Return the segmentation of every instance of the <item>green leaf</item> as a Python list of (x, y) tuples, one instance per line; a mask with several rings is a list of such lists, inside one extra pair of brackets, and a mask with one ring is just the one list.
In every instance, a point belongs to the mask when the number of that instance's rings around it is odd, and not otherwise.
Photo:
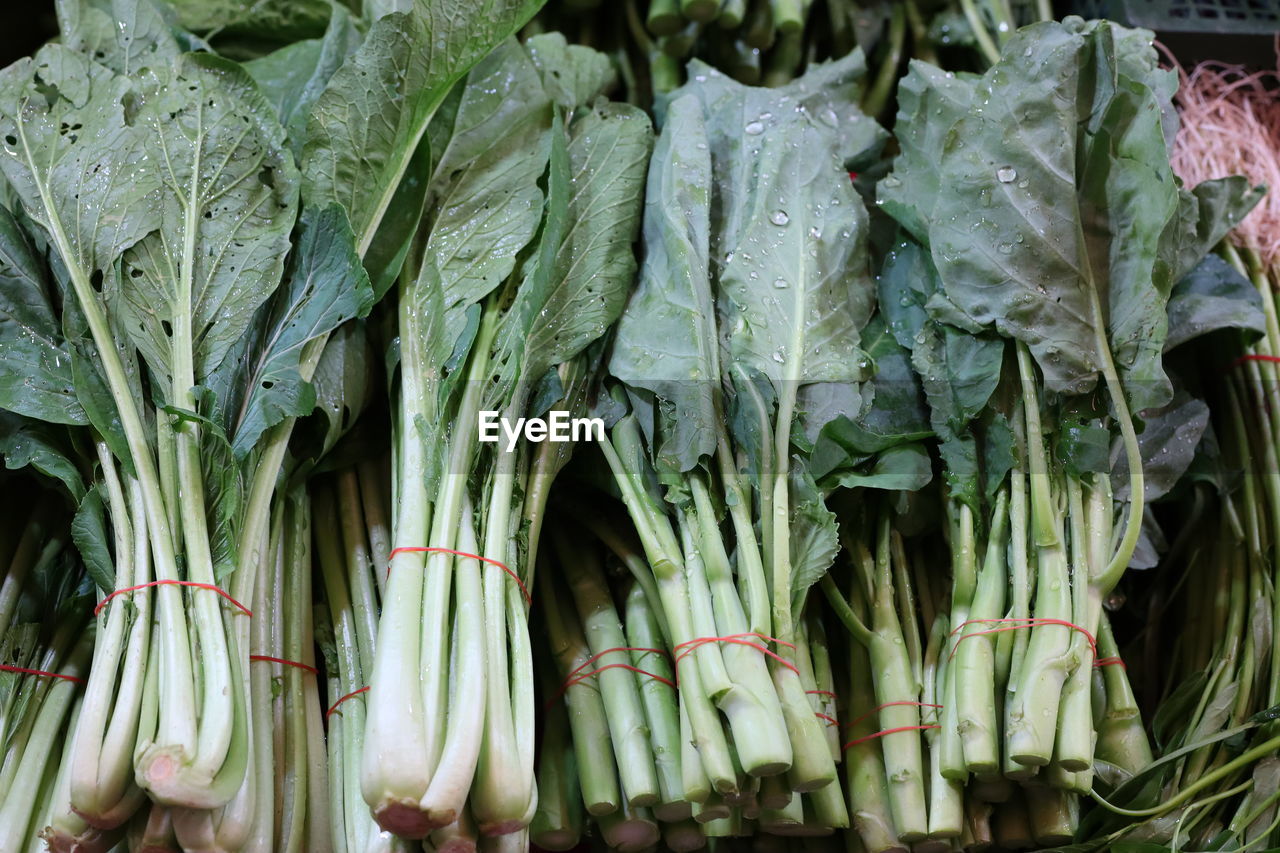
[(361, 323), (345, 323), (330, 335), (312, 380), (316, 401), (315, 411), (324, 418), (325, 430), (314, 459), (324, 457), (351, 428), (372, 397), (375, 383), (374, 371), (375, 357), (365, 325)]
[(0, 406), (23, 415), (52, 423), (84, 424), (88, 419), (76, 398), (69, 348), (64, 340), (45, 266), (15, 217), (6, 208), (0, 207)]
[(290, 148), (296, 158), (301, 156), (311, 109), (334, 74), (358, 47), (361, 37), (349, 12), (342, 6), (335, 3), (323, 38), (298, 41), (245, 64), (245, 68), (257, 83), (266, 98), (275, 108), (280, 123), (286, 128)]
[(948, 298), (973, 320), (1027, 343), (1052, 391), (1078, 393), (1092, 388), (1105, 355), (1094, 332), (1101, 325), (1134, 409), (1161, 405), (1172, 394), (1160, 362), (1166, 332), (1165, 305), (1174, 281), (1209, 245), (1202, 242), (1252, 203), (1242, 185), (1211, 185), (1192, 194), (1180, 189), (1168, 162), (1168, 138), (1162, 116), (1169, 112), (1174, 79), (1158, 67), (1147, 36), (1106, 23), (1071, 20), (1025, 27), (1010, 40), (999, 63), (981, 77), (949, 78), (916, 63), (908, 90), (919, 93), (900, 117), (899, 135), (905, 142), (901, 166), (880, 184), (885, 207), (928, 244)]
[(370, 247), (432, 117), (452, 87), (483, 57), (527, 22), (541, 5), (541, 0), (480, 0), (460, 5), (450, 0), (419, 0), (410, 13), (392, 13), (375, 21), (361, 47), (335, 75), (314, 105), (303, 155), (303, 171), (308, 201), (322, 206), (337, 201), (346, 207), (361, 255)]
[(453, 134), (440, 157), (431, 188), (431, 205), (434, 215), (424, 254), (424, 265), (410, 293), (424, 321), (431, 323), (432, 335), (424, 339), (429, 364), (437, 369), (464, 356), (467, 347), (458, 349), (465, 333), (478, 318), (470, 310), (511, 276), (519, 256), (536, 233), (542, 213), (543, 194), (536, 183), (547, 167), (552, 110), (528, 55), (513, 41), (506, 41), (474, 69), (459, 102)]
[(206, 54), (187, 54), (175, 70), (153, 69), (142, 79), (133, 126), (146, 149), (163, 157), (163, 168), (153, 168), (162, 185), (155, 202), (160, 217), (159, 228), (125, 253), (119, 275), (108, 276), (108, 295), (121, 315), (123, 326), (156, 376), (169, 380), (187, 357), (193, 360), (195, 384), (204, 384), (250, 327), (256, 312), (278, 287), (297, 214), (298, 177), (281, 128), (260, 91), (240, 66)]
[(125, 104), (137, 104), (127, 80), (62, 45), (44, 47), (31, 59), (23, 59), (0, 72), (0, 169), (31, 219), (46, 231), (49, 243), (67, 269), (69, 278), (88, 290), (96, 272), (107, 270), (123, 251), (160, 227), (157, 170), (153, 170), (138, 128), (125, 120)]
[(114, 564), (110, 549), (110, 540), (106, 525), (104, 500), (99, 485), (95, 486), (88, 491), (80, 502), (71, 523), (70, 530), (72, 539), (92, 580), (106, 593), (117, 587)]
[(808, 473), (802, 459), (797, 458), (791, 467), (791, 493), (792, 509), (790, 522), (791, 596), (793, 613), (798, 615), (802, 608), (808, 589), (819, 580), (830, 568), (840, 548), (835, 514), (827, 509), (820, 491)]
[(150, 0), (58, 0), (57, 7), (62, 43), (124, 76), (135, 75), (148, 65), (172, 65), (182, 52), (162, 9)]
[(568, 226), (554, 256), (552, 271), (544, 293), (523, 287), (518, 299), (528, 296), (538, 308), (525, 342), (522, 371), (530, 378), (537, 378), (555, 365), (568, 360), (604, 334), (620, 314), (637, 268), (632, 245), (639, 232), (644, 183), (653, 143), (652, 126), (643, 111), (626, 104), (601, 103), (572, 124), (567, 147), (569, 173)]
[(267, 43), (287, 43), (319, 35), (323, 30), (332, 6), (329, 0), (168, 0), (176, 10), (179, 22), (187, 29), (211, 36), (215, 34), (248, 36)]
[[(1157, 410), (1149, 410), (1143, 413), (1145, 429), (1137, 436), (1143, 464), (1145, 500), (1149, 502), (1168, 493), (1191, 465), (1202, 436), (1209, 422), (1209, 406), (1180, 389), (1167, 405)], [(1118, 441), (1111, 454), (1116, 460), (1111, 473), (1115, 500), (1127, 502), (1130, 498), (1127, 458), (1120, 447)]]
[(868, 378), (870, 363), (858, 349), (859, 331), (871, 314), (872, 290), (866, 268), (866, 212), (847, 178), (842, 159), (837, 153), (838, 132), (819, 116), (795, 110), (782, 90), (752, 89), (717, 76), (715, 85), (688, 85), (702, 99), (708, 127), (713, 166), (712, 262), (729, 355), (739, 364), (770, 379), (776, 385), (819, 382), (854, 383)]
[(849, 469), (836, 471), (823, 480), (822, 485), (827, 490), (837, 487), (852, 488), (870, 488), (887, 490), (916, 491), (927, 485), (932, 478), (932, 464), (928, 451), (922, 443), (915, 442), (894, 445), (871, 457), (869, 462)]
[(373, 293), (354, 247), (354, 239), (341, 206), (332, 205), (322, 210), (308, 209), (304, 212), (285, 285), (277, 294), (260, 336), (260, 341), (245, 380), (248, 392), (231, 441), (236, 456), (242, 460), (254, 447), (262, 433), (288, 417), (303, 417), (313, 410), (317, 401), (314, 387), (299, 373), (305, 345), (330, 333), (350, 319), (365, 316), (373, 305)]
[(29, 466), (36, 471), (61, 483), (74, 502), (79, 502), (85, 493), (86, 488), (75, 460), (79, 458), (71, 447), (65, 428), (25, 418), (6, 412), (0, 412), (0, 456), (4, 459), (5, 467), (11, 470), (19, 470)]
[(1261, 296), (1251, 282), (1220, 257), (1210, 253), (1192, 271), (1178, 281), (1172, 290), (1168, 307), (1169, 331), (1165, 343), (1166, 352), (1188, 341), (1220, 329), (1230, 328), (1242, 330), (1252, 336), (1261, 335), (1265, 330)]
[(545, 33), (529, 38), (524, 44), (541, 76), (544, 89), (553, 102), (570, 113), (581, 107), (588, 107), (616, 84), (616, 75), (610, 58), (605, 54), (584, 45), (570, 45), (561, 33)]
[(898, 87), (898, 110), (895, 134), (901, 149), (892, 174), (881, 180), (877, 187), (878, 200), (882, 209), (896, 219), (921, 243), (928, 244), (934, 202), (940, 189), (939, 157), (948, 131), (969, 109), (973, 101), (976, 75), (947, 72), (920, 60), (911, 60), (908, 73), (901, 80)]
[(665, 127), (654, 148), (645, 195), (643, 231), (645, 250), (638, 283), (617, 325), (609, 371), (631, 387), (649, 390), (662, 401), (665, 429), (656, 449), (660, 466), (683, 472), (690, 470), (715, 450), (717, 432), (715, 399), (719, 377), (718, 340), (708, 267), (711, 165), (701, 104), (688, 95), (674, 101), (668, 106)]

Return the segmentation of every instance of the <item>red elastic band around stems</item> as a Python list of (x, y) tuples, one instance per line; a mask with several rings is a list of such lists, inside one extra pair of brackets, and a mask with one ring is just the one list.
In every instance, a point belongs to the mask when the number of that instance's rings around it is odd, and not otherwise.
[(834, 700), (836, 696), (834, 692), (825, 690), (809, 690), (805, 691), (805, 695), (820, 695), (829, 697)]
[(971, 637), (980, 636), (1032, 627), (1048, 625), (1055, 625), (1069, 628), (1082, 634), (1086, 638), (1095, 659), (1097, 655), (1097, 646), (1096, 641), (1092, 634), (1084, 628), (1068, 621), (1054, 618), (1028, 617), (1024, 618), (982, 619), (965, 620), (948, 635), (953, 636), (966, 626), (972, 624), (1013, 623), (1022, 623), (1015, 625), (1007, 625), (1003, 627), (967, 633), (959, 637), (948, 658), (949, 661), (955, 654), (961, 642)]
[(389, 577), (391, 568), (390, 563), (398, 553), (444, 553), (476, 560), (496, 566), (501, 569), (516, 582), (526, 602), (531, 605), (531, 596), (525, 584), (518, 575), (502, 562), (494, 559), (475, 554), (447, 548), (437, 547), (407, 546), (394, 548), (390, 553), (387, 571)]
[(325, 718), (327, 719), (336, 712), (338, 707), (349, 699), (369, 691), (370, 687), (366, 686), (349, 693), (339, 698), (325, 713)]
[(916, 726), (906, 726), (888, 729), (855, 739), (847, 743), (842, 747), (842, 751), (846, 750), (851, 747), (871, 740), (895, 733), (911, 731), (919, 731), (942, 728), (938, 725), (918, 725)]
[(84, 679), (78, 677), (52, 672), (0, 664), (0, 671), (54, 678), (69, 681), (75, 683), (84, 683)]
[(216, 585), (197, 582), (172, 579), (164, 579), (128, 587), (113, 591), (101, 600), (94, 609), (93, 614), (97, 616), (111, 600), (119, 596), (151, 587), (172, 585), (189, 587), (213, 591), (225, 599), (246, 615), (252, 618), (253, 612)]
[(609, 669), (624, 669), (650, 678), (661, 683), (665, 684), (673, 689), (677, 689), (675, 683), (668, 679), (630, 664), (620, 663), (606, 665), (579, 675), (571, 674), (560, 689), (556, 699), (571, 687), (581, 683)]
[(1280, 356), (1276, 356), (1263, 354), (1245, 354), (1234, 360), (1231, 364), (1232, 369), (1240, 366), (1248, 362), (1280, 363)]
[(1127, 670), (1127, 667), (1123, 659), (1117, 656), (1118, 657), (1111, 657), (1099, 658), (1094, 661), (1094, 667), (1100, 667), (1112, 665), (1117, 665)]
[(839, 726), (838, 721), (832, 717), (823, 713), (815, 712), (815, 716), (827, 722), (829, 728)]
[(655, 648), (639, 647), (613, 647), (602, 651), (590, 657), (579, 666), (569, 673), (567, 680), (573, 678), (579, 673), (606, 655), (616, 652), (629, 652), (633, 651), (666, 655), (665, 650)]
[(861, 715), (848, 723), (847, 726), (852, 726), (858, 723), (886, 708), (898, 706), (912, 706), (920, 708), (929, 708), (940, 709), (944, 706), (937, 704), (923, 703), (910, 700), (898, 700), (884, 703)]
[(753, 648), (771, 657), (798, 675), (799, 671), (797, 667), (766, 647), (761, 643), (753, 642), (747, 638), (753, 637), (768, 642), (776, 643), (795, 650), (794, 644), (758, 633), (749, 632), (719, 637), (701, 637), (678, 644), (673, 649), (677, 651), (684, 649), (675, 659), (677, 671), (680, 661), (704, 645), (712, 643), (727, 643), (741, 645)]
[(265, 655), (249, 655), (249, 661), (261, 661), (277, 663), (297, 668), (308, 672), (314, 675), (318, 675), (318, 669), (312, 666), (301, 662)]

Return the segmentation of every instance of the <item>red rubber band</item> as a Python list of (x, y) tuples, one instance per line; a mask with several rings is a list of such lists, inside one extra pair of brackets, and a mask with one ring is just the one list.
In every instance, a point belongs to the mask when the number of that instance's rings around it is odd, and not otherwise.
[(326, 720), (335, 712), (341, 714), (336, 710), (341, 704), (354, 697), (370, 690), (370, 686), (366, 686), (349, 693), (338, 699), (325, 713)]
[(1239, 357), (1233, 361), (1230, 367), (1233, 369), (1252, 361), (1257, 362), (1276, 363), (1280, 363), (1280, 357), (1276, 356), (1261, 354), (1246, 354)]
[(572, 678), (598, 660), (606, 655), (616, 652), (629, 652), (633, 651), (666, 655), (666, 651), (661, 649), (641, 647), (614, 647), (602, 651), (590, 657), (582, 664), (569, 673), (567, 680)]
[(799, 671), (797, 667), (766, 647), (761, 643), (752, 642), (744, 638), (754, 637), (767, 642), (772, 642), (794, 649), (796, 648), (794, 644), (758, 633), (750, 632), (718, 637), (701, 637), (675, 645), (674, 650), (686, 649), (674, 658), (677, 670), (681, 660), (691, 654), (703, 645), (723, 642), (751, 647), (774, 659), (787, 668), (799, 675)]
[(837, 727), (840, 725), (838, 721), (832, 717), (823, 713), (815, 712), (815, 716), (826, 721), (829, 727)]
[(932, 729), (940, 729), (941, 725), (919, 725), (915, 726), (906, 726), (888, 729), (855, 739), (847, 743), (842, 747), (842, 751), (846, 750), (851, 747), (871, 740), (895, 733), (911, 731), (920, 731)]
[(821, 695), (829, 697), (833, 700), (837, 698), (835, 692), (824, 690), (805, 690), (806, 695)]
[(249, 661), (263, 661), (277, 663), (293, 667), (304, 670), (314, 675), (318, 675), (318, 669), (310, 665), (301, 662), (265, 655), (249, 655)]
[(858, 174), (857, 172), (849, 171), (848, 174), (851, 181), (856, 181)]
[(1117, 656), (1118, 657), (1109, 657), (1096, 659), (1094, 662), (1094, 667), (1100, 667), (1112, 665), (1117, 665), (1127, 670), (1127, 666), (1123, 660), (1123, 659)]
[(84, 683), (84, 679), (78, 677), (52, 672), (0, 664), (0, 671), (54, 678), (69, 681), (75, 683)]
[(580, 675), (572, 675), (562, 686), (556, 699), (571, 687), (581, 683), (609, 669), (624, 669), (650, 678), (661, 683), (665, 684), (673, 689), (677, 689), (676, 684), (667, 678), (658, 675), (629, 664), (616, 663), (603, 666)]
[(228, 593), (215, 585), (197, 582), (172, 579), (164, 579), (115, 590), (102, 599), (93, 610), (93, 615), (96, 617), (112, 599), (122, 595), (151, 587), (171, 585), (190, 587), (209, 590), (215, 592), (233, 605), (247, 616), (253, 617), (252, 611), (236, 600)]
[(445, 553), (466, 558), (475, 559), (499, 567), (516, 582), (526, 602), (531, 605), (531, 596), (525, 584), (516, 573), (503, 563), (497, 560), (479, 555), (447, 548), (437, 547), (407, 546), (394, 548), (389, 555), (387, 572), (389, 577), (391, 568), (390, 563), (398, 553)]
[(898, 700), (884, 703), (852, 720), (847, 725), (852, 726), (888, 707), (903, 706), (912, 706), (920, 708), (929, 708), (940, 709), (944, 706), (937, 704), (923, 703), (910, 700)]
[(965, 620), (947, 636), (953, 636), (967, 625), (973, 624), (1008, 623), (1013, 622), (1026, 623), (968, 633), (959, 637), (948, 658), (953, 658), (960, 643), (967, 638), (1044, 625), (1056, 625), (1069, 628), (1082, 634), (1087, 641), (1094, 657), (1097, 658), (1097, 646), (1095, 638), (1089, 631), (1082, 627), (1066, 620), (1051, 618), (1028, 617), (1024, 618), (984, 619)]

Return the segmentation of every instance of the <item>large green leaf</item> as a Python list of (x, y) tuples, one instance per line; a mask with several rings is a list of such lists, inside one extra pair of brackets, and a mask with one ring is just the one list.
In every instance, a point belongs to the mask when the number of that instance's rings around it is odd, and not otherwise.
[(428, 365), (438, 371), (463, 356), (474, 328), (476, 304), (503, 284), (513, 272), (519, 256), (537, 232), (543, 206), (543, 193), (537, 183), (548, 165), (552, 109), (528, 54), (513, 40), (504, 42), (474, 69), (462, 94), (449, 143), (440, 156), (430, 190), (433, 213), (421, 271), (410, 293), (423, 322), (432, 323), (433, 333), (422, 341)]
[(64, 340), (45, 266), (18, 221), (6, 208), (0, 207), (0, 406), (23, 415), (55, 423), (82, 424), (88, 421), (76, 397), (69, 348)]
[(1238, 183), (1211, 184), (1193, 194), (1179, 189), (1169, 164), (1165, 121), (1174, 80), (1156, 67), (1155, 55), (1142, 33), (1077, 19), (1027, 27), (1012, 38), (998, 64), (980, 78), (951, 78), (917, 63), (905, 88), (915, 94), (900, 119), (899, 136), (906, 140), (901, 166), (880, 185), (885, 207), (928, 244), (948, 298), (972, 319), (1028, 344), (1052, 390), (1079, 392), (1092, 388), (1105, 355), (1094, 332), (1101, 327), (1135, 409), (1161, 404), (1172, 394), (1159, 361), (1166, 332), (1165, 303), (1174, 282), (1217, 226), (1255, 201)]
[(687, 472), (715, 450), (717, 432), (715, 398), (719, 383), (718, 337), (708, 267), (711, 164), (701, 103), (687, 95), (669, 104), (664, 131), (655, 146), (646, 189), (643, 227), (645, 251), (638, 284), (618, 322), (609, 370), (630, 387), (645, 389), (657, 395), (668, 416), (664, 423), (668, 427), (656, 449), (662, 467)]
[(567, 207), (569, 225), (555, 253), (552, 271), (545, 292), (523, 291), (540, 306), (526, 336), (523, 373), (532, 379), (572, 357), (604, 334), (620, 314), (637, 267), (632, 246), (639, 232), (645, 178), (653, 143), (652, 126), (643, 111), (626, 104), (600, 104), (572, 124), (567, 147), (570, 190)]
[(30, 59), (23, 59), (0, 72), (0, 168), (30, 217), (46, 231), (50, 243), (67, 269), (69, 278), (85, 288), (101, 289), (100, 276), (126, 249), (160, 226), (157, 175), (138, 128), (125, 118), (126, 104), (136, 104), (127, 80), (62, 45), (48, 45)]
[(363, 45), (335, 75), (315, 104), (309, 124), (303, 166), (308, 202), (323, 205), (336, 201), (346, 206), (362, 256), (373, 242), (399, 185), (431, 119), (453, 85), (496, 46), (522, 26), (541, 5), (541, 0), (483, 0), (462, 4), (446, 0), (421, 0), (407, 13), (391, 13), (374, 22)]
[(847, 178), (837, 130), (821, 115), (795, 109), (786, 90), (750, 89), (717, 76), (713, 85), (690, 84), (689, 90), (704, 102), (713, 166), (712, 262), (729, 354), (741, 367), (767, 377), (778, 386), (816, 382), (855, 383), (868, 377), (870, 362), (858, 351), (858, 331), (870, 316), (873, 299), (866, 262), (866, 212)]
[(160, 227), (126, 252), (118, 275), (108, 276), (108, 290), (130, 336), (157, 377), (170, 378), (191, 358), (196, 384), (204, 384), (250, 327), (256, 311), (278, 287), (297, 212), (298, 175), (284, 141), (284, 132), (254, 82), (239, 66), (206, 54), (188, 54), (174, 70), (154, 69), (142, 79), (132, 126), (155, 161), (162, 185), (156, 201)]
[(316, 406), (315, 388), (302, 378), (301, 369), (305, 345), (334, 331), (347, 320), (366, 315), (373, 304), (373, 291), (354, 248), (354, 239), (344, 212), (337, 204), (322, 210), (308, 209), (304, 212), (285, 285), (278, 293), (251, 357), (244, 383), (248, 393), (237, 421), (231, 447), (240, 459), (250, 452), (263, 432), (286, 418), (308, 415)]

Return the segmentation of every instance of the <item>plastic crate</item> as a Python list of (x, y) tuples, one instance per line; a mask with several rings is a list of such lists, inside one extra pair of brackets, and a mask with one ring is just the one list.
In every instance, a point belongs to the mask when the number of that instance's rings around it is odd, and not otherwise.
[(1087, 17), (1105, 17), (1133, 26), (1168, 32), (1194, 32), (1212, 34), (1269, 34), (1280, 31), (1280, 0), (1077, 0), (1070, 4), (1074, 13)]

